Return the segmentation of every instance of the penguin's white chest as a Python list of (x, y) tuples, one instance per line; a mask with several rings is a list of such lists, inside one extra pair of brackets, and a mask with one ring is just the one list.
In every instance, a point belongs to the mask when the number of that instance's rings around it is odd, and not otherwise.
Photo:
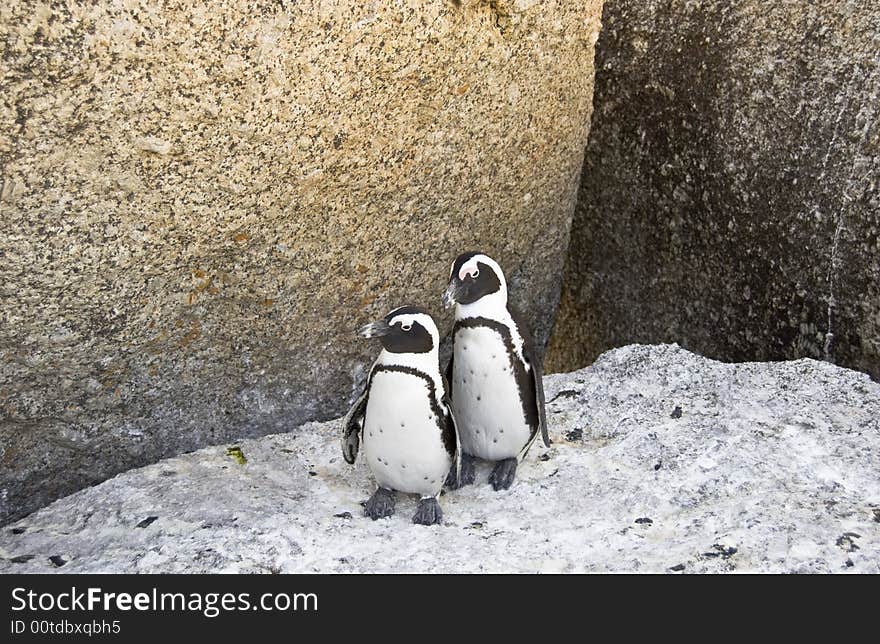
[(367, 462), (379, 485), (389, 489), (429, 496), (438, 495), (453, 461), (442, 441), (442, 433), (431, 405), (427, 383), (420, 377), (400, 372), (380, 371), (373, 376), (366, 413), (363, 433), (365, 454)]
[(500, 333), (488, 327), (461, 327), (456, 333), (454, 343), (452, 397), (462, 451), (487, 460), (500, 460), (517, 456), (531, 436), (531, 430), (525, 420), (522, 404), (510, 358)]

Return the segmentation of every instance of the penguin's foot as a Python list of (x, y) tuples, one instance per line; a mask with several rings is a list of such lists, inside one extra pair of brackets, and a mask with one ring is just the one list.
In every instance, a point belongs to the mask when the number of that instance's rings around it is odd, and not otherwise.
[(460, 471), (458, 479), (456, 480), (454, 469), (449, 472), (445, 484), (448, 489), (454, 490), (474, 483), (475, 479), (475, 457), (468, 454), (462, 453)]
[(394, 514), (395, 506), (395, 500), (394, 491), (379, 487), (376, 491), (366, 503), (364, 507), (364, 515), (369, 517), (374, 520), (391, 516)]
[(423, 525), (433, 525), (441, 523), (443, 516), (442, 510), (435, 496), (427, 498), (422, 498), (418, 503), (415, 515), (413, 517), (413, 523)]
[(516, 458), (510, 458), (498, 462), (490, 475), (489, 480), (494, 490), (496, 491), (509, 489), (515, 478), (518, 462)]

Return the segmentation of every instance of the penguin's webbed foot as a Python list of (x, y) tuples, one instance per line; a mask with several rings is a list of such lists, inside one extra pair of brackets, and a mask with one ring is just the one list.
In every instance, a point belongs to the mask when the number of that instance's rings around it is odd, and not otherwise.
[(468, 454), (462, 453), (461, 456), (460, 470), (458, 479), (456, 480), (454, 467), (448, 474), (445, 485), (450, 490), (458, 489), (467, 485), (473, 484), (475, 480), (475, 458)]
[(376, 491), (366, 503), (364, 507), (364, 515), (370, 517), (373, 521), (394, 515), (395, 505), (395, 500), (394, 491), (380, 487)]
[(413, 523), (423, 525), (433, 525), (441, 523), (443, 516), (442, 510), (439, 503), (435, 497), (422, 498), (418, 503), (416, 512), (412, 519)]
[(497, 463), (489, 477), (489, 481), (495, 491), (504, 490), (509, 489), (515, 478), (518, 462), (516, 458), (508, 458)]

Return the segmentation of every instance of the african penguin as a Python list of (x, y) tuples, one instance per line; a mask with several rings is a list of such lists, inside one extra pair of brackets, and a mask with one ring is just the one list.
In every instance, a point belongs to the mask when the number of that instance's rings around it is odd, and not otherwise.
[(473, 457), (497, 462), (489, 480), (495, 490), (508, 489), (514, 480), (517, 466), (529, 449), (540, 431), (546, 446), (550, 445), (547, 429), (542, 378), (542, 366), (533, 347), (528, 331), (509, 306), (506, 280), (499, 264), (485, 254), (471, 251), (459, 256), (453, 264), (443, 300), (445, 307), (455, 305), (455, 321), (453, 329), (453, 355), (446, 372), (451, 400), (455, 410), (462, 452), (459, 480), (450, 475), (449, 486), (455, 488), (472, 483), (475, 479)]
[(364, 513), (374, 520), (394, 514), (394, 492), (418, 493), (421, 497), (412, 522), (427, 525), (440, 523), (443, 515), (437, 498), (450, 470), (458, 472), (460, 453), (455, 423), (439, 364), (439, 334), (432, 317), (419, 308), (406, 306), (392, 310), (385, 318), (362, 327), (359, 332), (362, 337), (380, 339), (383, 348), (370, 371), (365, 390), (344, 419), (342, 445), (344, 459), (351, 464), (355, 463), (360, 441), (363, 440), (366, 461), (378, 484), (378, 489), (366, 503)]

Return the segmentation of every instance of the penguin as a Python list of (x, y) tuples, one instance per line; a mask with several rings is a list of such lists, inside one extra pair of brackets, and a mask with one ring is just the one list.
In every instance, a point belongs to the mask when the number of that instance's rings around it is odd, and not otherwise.
[(358, 332), (362, 337), (379, 339), (383, 348), (370, 371), (364, 392), (356, 401), (343, 420), (342, 451), (348, 464), (354, 464), (362, 440), (367, 463), (378, 485), (377, 489), (365, 505), (364, 514), (374, 520), (393, 515), (396, 491), (421, 495), (413, 520), (415, 524), (430, 525), (441, 523), (443, 514), (437, 498), (450, 472), (456, 477), (459, 468), (460, 450), (456, 426), (439, 362), (439, 334), (432, 317), (419, 307), (405, 306), (390, 311), (383, 319), (363, 326)]
[(540, 431), (545, 445), (550, 446), (547, 428), (541, 364), (527, 328), (509, 306), (506, 279), (499, 264), (484, 253), (470, 252), (461, 255), (454, 261), (443, 300), (445, 308), (455, 306), (455, 320), (452, 333), (453, 353), (446, 372), (451, 400), (456, 412), (462, 455), (458, 479), (450, 475), (448, 486), (454, 489), (474, 482), (474, 457), (497, 462), (488, 480), (496, 491), (509, 488), (514, 481), (518, 463), (525, 457)]

